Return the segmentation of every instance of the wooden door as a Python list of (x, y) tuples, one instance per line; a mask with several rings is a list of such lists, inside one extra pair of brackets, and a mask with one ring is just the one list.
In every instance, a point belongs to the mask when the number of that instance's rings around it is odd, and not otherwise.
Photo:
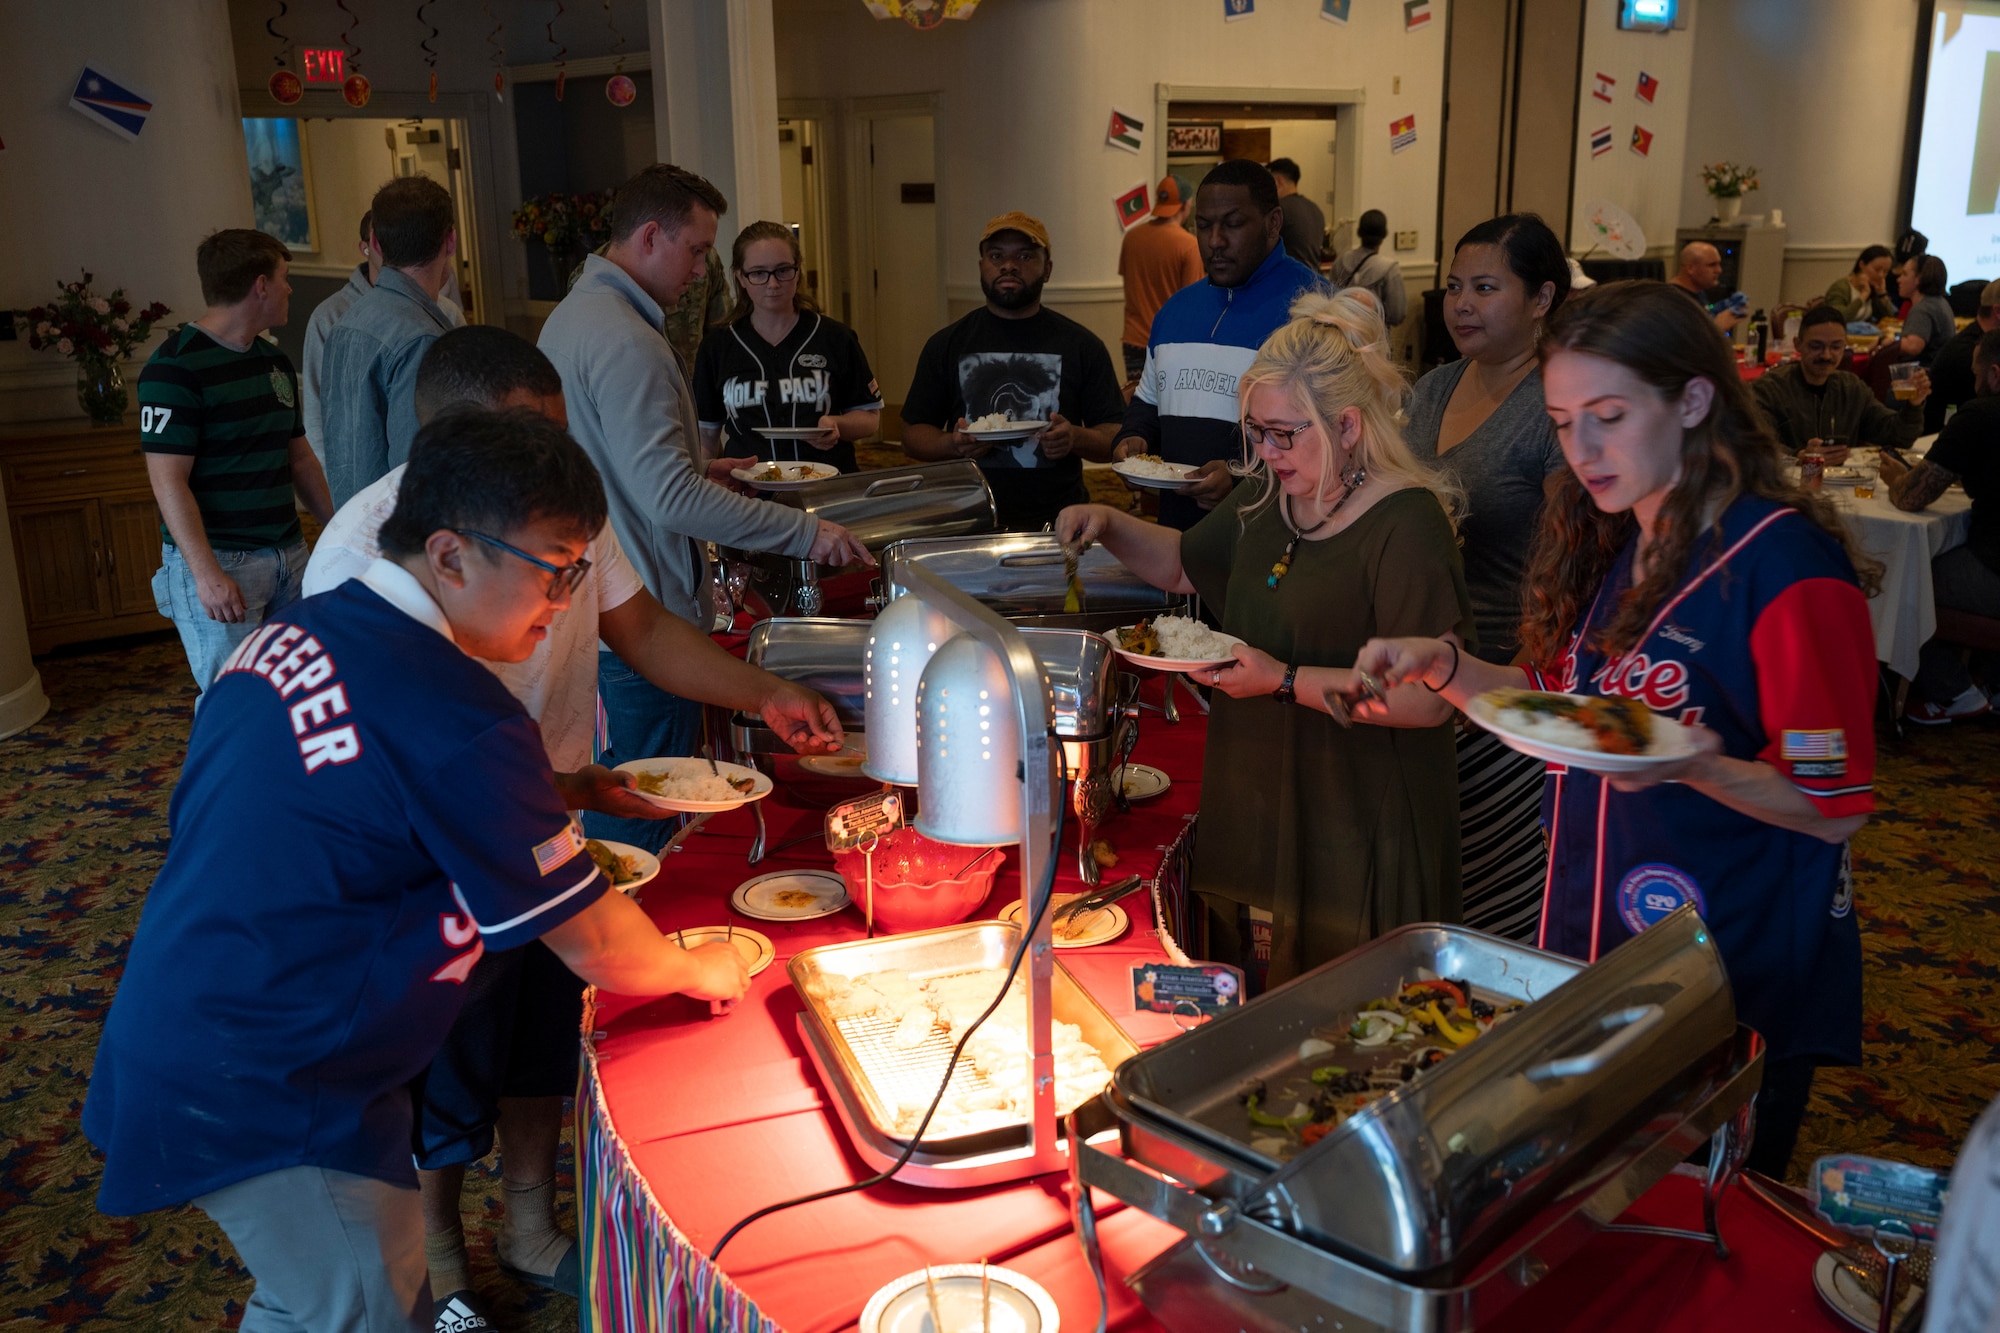
[(98, 501), (90, 499), (18, 509), (13, 513), (16, 550), (28, 624), (34, 627), (91, 619), (105, 614), (109, 600), (105, 556)]
[(107, 498), (100, 502), (111, 613), (119, 616), (158, 611), (150, 581), (161, 563), (160, 517), (155, 501), (149, 494)]
[(870, 211), (874, 294), (874, 328), (866, 349), (886, 402), (900, 406), (910, 387), (918, 357), (926, 341), (940, 327), (939, 267), (936, 238), (934, 124), (928, 113), (877, 118), (870, 122)]

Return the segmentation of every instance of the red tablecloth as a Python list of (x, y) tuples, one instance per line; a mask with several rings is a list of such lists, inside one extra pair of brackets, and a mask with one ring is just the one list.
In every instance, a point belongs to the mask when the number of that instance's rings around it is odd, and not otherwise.
[[(779, 956), (733, 1015), (710, 1019), (706, 1006), (675, 997), (646, 1003), (598, 996), (597, 1078), (610, 1128), (660, 1206), (693, 1245), (706, 1252), (737, 1219), (760, 1206), (867, 1176), (827, 1103), (793, 1022), (800, 1008), (783, 963), (800, 950), (861, 935), (859, 916), (852, 912), (791, 926), (733, 918), (770, 936)], [(990, 1260), (1027, 1272), (1051, 1290), (1068, 1328), (1090, 1328), (1097, 1300), (1070, 1227), (1066, 1177), (1058, 1176), (959, 1192), (890, 1185), (789, 1210), (753, 1224), (732, 1241), (721, 1268), (766, 1317), (794, 1333), (848, 1329), (879, 1285), (925, 1264)], [(1511, 1325), (1520, 1329), (1741, 1330), (1835, 1329), (1815, 1307), (1809, 1269), (1817, 1249), (1754, 1202), (1732, 1198), (1723, 1215), (1738, 1256), (1725, 1264), (1691, 1241), (1603, 1237), (1533, 1293)], [(826, 866), (830, 857), (816, 840), (747, 865), (751, 818), (739, 812), (710, 821), (639, 895), (643, 906), (664, 929), (723, 923), (730, 892), (749, 876), (788, 866)], [(1175, 778), (1167, 794), (1112, 820), (1103, 831), (1124, 857), (1115, 873), (1148, 872), (1197, 804), (1205, 719), (1186, 705), (1178, 728), (1148, 713), (1135, 760), (1162, 768)], [(1170, 1018), (1132, 1012), (1129, 966), (1161, 953), (1141, 898), (1134, 898), (1132, 930), (1111, 945), (1062, 952), (1060, 959), (1142, 1046), (1174, 1035)], [(1180, 1233), (1101, 1197), (1113, 1329), (1157, 1328), (1121, 1280), (1175, 1241)], [(1671, 1178), (1643, 1200), (1634, 1215), (1646, 1221), (1699, 1225), (1699, 1192), (1692, 1181)], [(765, 802), (773, 846), (816, 827), (821, 813), (781, 805), (781, 794)], [(1012, 853), (983, 914), (991, 915), (1019, 894)], [(1064, 853), (1058, 892), (1077, 890), (1073, 850)]]

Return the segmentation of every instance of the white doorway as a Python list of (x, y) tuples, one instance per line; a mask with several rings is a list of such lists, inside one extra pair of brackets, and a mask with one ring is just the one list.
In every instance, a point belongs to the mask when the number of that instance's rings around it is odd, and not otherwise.
[(944, 322), (945, 311), (939, 268), (940, 215), (936, 192), (935, 115), (929, 110), (859, 107), (864, 186), (863, 263), (856, 282), (863, 295), (860, 333), (887, 404), (897, 410), (885, 416), (884, 427), (890, 438), (900, 438), (900, 409), (924, 343)]
[(804, 261), (800, 279), (801, 289), (828, 313), (840, 318), (840, 282), (832, 263), (833, 251), (829, 228), (827, 134), (821, 119), (804, 117), (781, 117), (779, 124), (779, 148), (782, 220), (796, 231)]

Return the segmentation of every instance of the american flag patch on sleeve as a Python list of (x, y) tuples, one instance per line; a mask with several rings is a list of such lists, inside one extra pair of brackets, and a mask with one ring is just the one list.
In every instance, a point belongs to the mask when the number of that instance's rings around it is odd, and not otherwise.
[(558, 834), (532, 848), (532, 853), (540, 874), (545, 876), (568, 862), (584, 850), (584, 839), (572, 820), (566, 823)]
[(1782, 732), (1781, 753), (1784, 760), (1813, 760), (1846, 759), (1847, 751), (1844, 729), (1812, 730), (1788, 730)]

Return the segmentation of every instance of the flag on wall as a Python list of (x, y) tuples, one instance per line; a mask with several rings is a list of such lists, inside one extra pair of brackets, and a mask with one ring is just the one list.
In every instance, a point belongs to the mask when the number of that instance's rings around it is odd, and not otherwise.
[(1138, 154), (1142, 150), (1144, 122), (1129, 114), (1114, 108), (1112, 112), (1107, 137), (1107, 144)]
[(1649, 150), (1655, 134), (1635, 124), (1630, 145), (1632, 151), (1642, 156), (1649, 156)]
[(1608, 124), (1591, 132), (1590, 137), (1591, 156), (1594, 158), (1610, 151), (1614, 145), (1614, 138), (1612, 126)]
[(1392, 153), (1399, 153), (1414, 145), (1417, 140), (1415, 115), (1413, 114), (1391, 121), (1390, 128)]
[(1224, 16), (1225, 21), (1235, 21), (1253, 16), (1255, 5), (1255, 0), (1223, 0)]
[(1659, 82), (1656, 78), (1645, 71), (1641, 71), (1637, 77), (1636, 94), (1638, 98), (1648, 103), (1653, 103), (1659, 87)]
[(1114, 202), (1121, 230), (1129, 229), (1149, 215), (1151, 206), (1149, 186), (1143, 181), (1118, 196)]
[(1601, 72), (1595, 74), (1592, 95), (1599, 100), (1609, 103), (1613, 100), (1613, 93), (1615, 86), (1615, 79)]
[(1321, 0), (1320, 15), (1323, 19), (1338, 24), (1346, 24), (1349, 20), (1352, 0)]
[(128, 141), (136, 141), (153, 107), (151, 99), (120, 85), (88, 66), (84, 66), (69, 102), (73, 109)]
[(1404, 0), (1403, 7), (1406, 31), (1414, 31), (1429, 24), (1432, 17), (1430, 0)]

